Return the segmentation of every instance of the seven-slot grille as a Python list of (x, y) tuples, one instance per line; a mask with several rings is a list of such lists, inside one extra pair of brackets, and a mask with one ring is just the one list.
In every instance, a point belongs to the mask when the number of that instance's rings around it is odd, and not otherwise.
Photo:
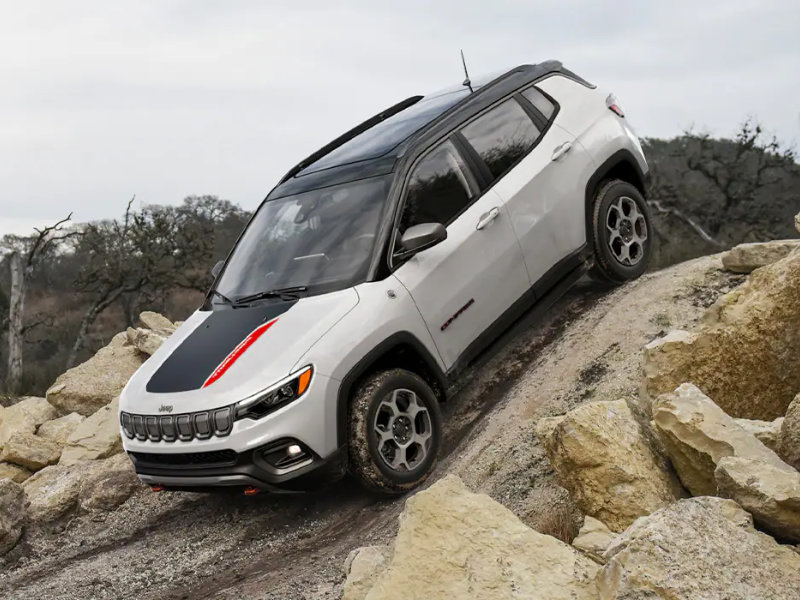
[(224, 437), (231, 433), (233, 422), (233, 407), (229, 406), (220, 409), (175, 415), (139, 415), (122, 412), (120, 416), (120, 421), (124, 432), (129, 439), (172, 442), (178, 440), (185, 441), (209, 439), (213, 436)]

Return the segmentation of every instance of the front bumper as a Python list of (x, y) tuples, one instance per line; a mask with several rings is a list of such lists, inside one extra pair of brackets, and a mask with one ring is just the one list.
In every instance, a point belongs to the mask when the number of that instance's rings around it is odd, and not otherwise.
[(165, 455), (161, 454), (132, 452), (129, 456), (139, 477), (144, 483), (169, 490), (206, 491), (221, 487), (252, 487), (271, 492), (296, 492), (312, 490), (333, 482), (344, 476), (347, 466), (347, 454), (345, 449), (338, 450), (325, 459), (312, 455), (295, 468), (278, 470), (263, 457), (286, 445), (294, 444), (297, 440), (282, 440), (275, 444), (242, 453), (194, 453)]
[[(192, 440), (173, 439), (129, 439), (121, 429), (124, 448), (132, 459), (137, 473), (143, 482), (171, 489), (203, 489), (224, 486), (250, 486), (273, 491), (293, 491), (311, 488), (342, 476), (346, 468), (346, 452), (341, 451), (338, 444), (336, 401), (340, 382), (316, 373), (303, 397), (259, 419), (243, 419), (234, 421), (228, 433)], [(273, 468), (263, 458), (264, 452), (289, 443), (300, 445), (309, 459), (286, 470)], [(132, 413), (142, 413), (129, 397), (123, 410)], [(169, 404), (169, 397), (162, 400)]]

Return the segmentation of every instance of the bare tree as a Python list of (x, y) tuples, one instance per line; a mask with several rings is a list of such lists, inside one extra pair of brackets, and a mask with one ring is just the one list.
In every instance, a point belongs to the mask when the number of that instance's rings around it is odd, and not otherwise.
[[(795, 150), (781, 144), (776, 137), (767, 135), (760, 124), (748, 117), (742, 124), (734, 139), (714, 139), (707, 133), (699, 133), (690, 129), (674, 142), (667, 158), (668, 166), (655, 162), (651, 165), (652, 178), (648, 203), (655, 211), (672, 216), (684, 222), (705, 241), (720, 249), (741, 241), (730, 237), (730, 225), (743, 222), (751, 223), (751, 237), (755, 239), (768, 238), (775, 225), (782, 219), (781, 213), (769, 214), (762, 210), (755, 216), (757, 196), (770, 186), (780, 182), (797, 168)], [(654, 144), (665, 144), (656, 140), (646, 140), (646, 145), (652, 148)], [(680, 165), (678, 171), (673, 170), (675, 164)]]
[(779, 180), (778, 170), (795, 162), (795, 151), (791, 148), (783, 147), (776, 137), (766, 138), (762, 126), (751, 117), (743, 122), (729, 151), (722, 151), (707, 133), (701, 134), (686, 133), (689, 143), (693, 147), (686, 155), (686, 165), (690, 170), (700, 173), (713, 183), (722, 195), (725, 210), (729, 210), (747, 201), (752, 200), (758, 190)]
[(22, 352), (25, 329), (24, 320), (26, 286), (36, 268), (47, 255), (61, 242), (80, 233), (75, 230), (64, 230), (65, 225), (71, 220), (71, 212), (67, 217), (50, 226), (35, 230), (35, 235), (27, 237), (10, 235), (4, 236), (2, 243), (6, 251), (10, 266), (11, 280), (8, 321), (8, 345), (9, 349), (7, 383), (8, 392), (12, 394), (19, 393), (23, 371), (23, 356)]
[(136, 197), (132, 197), (128, 204), (122, 221), (108, 221), (89, 224), (86, 228), (79, 249), (88, 259), (76, 282), (76, 288), (92, 298), (82, 318), (76, 337), (67, 359), (67, 368), (74, 366), (79, 352), (83, 347), (90, 328), (98, 316), (127, 292), (134, 292), (145, 284), (130, 268), (133, 246), (131, 238), (132, 220), (131, 207)]
[(209, 274), (214, 251), (216, 224), (234, 212), (242, 212), (229, 202), (219, 200), (214, 197), (190, 197), (180, 206), (147, 206), (138, 211), (131, 210), (133, 199), (128, 203), (123, 219), (89, 224), (82, 238), (79, 252), (88, 257), (75, 283), (76, 289), (91, 299), (83, 316), (72, 348), (68, 357), (67, 367), (73, 366), (85, 344), (91, 327), (101, 313), (115, 304), (121, 308), (129, 327), (142, 307), (163, 304), (171, 290), (182, 289), (205, 291), (210, 283)]

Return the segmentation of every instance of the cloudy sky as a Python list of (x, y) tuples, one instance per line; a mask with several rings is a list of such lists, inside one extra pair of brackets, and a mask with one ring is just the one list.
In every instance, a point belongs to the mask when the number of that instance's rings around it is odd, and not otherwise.
[(464, 48), (472, 75), (556, 57), (584, 77), (616, 92), (641, 136), (673, 136), (691, 124), (721, 135), (732, 133), (745, 116), (754, 115), (786, 142), (800, 141), (800, 3), (796, 0), (649, 1), (539, 0), (382, 1), (174, 0), (99, 1), (89, 0), (0, 0), (0, 233), (26, 230), (73, 212), (78, 221), (119, 216), (132, 194), (142, 203), (177, 203), (188, 194), (215, 194), (253, 209), (284, 172), (300, 159), (356, 123), (403, 98), (462, 82), (458, 48)]

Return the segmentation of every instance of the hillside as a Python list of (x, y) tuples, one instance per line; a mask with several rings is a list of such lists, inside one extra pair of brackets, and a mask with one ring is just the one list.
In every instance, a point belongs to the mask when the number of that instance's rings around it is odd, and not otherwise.
[[(98, 598), (128, 595), (157, 598), (199, 598), (339, 599), (345, 581), (341, 566), (350, 551), (358, 547), (391, 542), (397, 532), (397, 519), (406, 501), (384, 501), (365, 496), (346, 481), (329, 490), (303, 496), (254, 496), (153, 493), (142, 488), (124, 493), (117, 509), (84, 508), (83, 492), (51, 521), (42, 517), (26, 525), (22, 539), (6, 557), (0, 576), (0, 596), (11, 598)], [(722, 270), (718, 254), (670, 267), (612, 291), (587, 281), (572, 290), (539, 321), (522, 323), (460, 381), (460, 392), (445, 406), (448, 431), (445, 454), (434, 479), (457, 473), (472, 491), (487, 493), (533, 529), (570, 542), (581, 526), (585, 509), (563, 486), (548, 457), (542, 439), (533, 433), (544, 417), (560, 415), (588, 403), (637, 396), (640, 378), (641, 346), (673, 329), (695, 329), (711, 305), (727, 291), (739, 289), (746, 277)]]

